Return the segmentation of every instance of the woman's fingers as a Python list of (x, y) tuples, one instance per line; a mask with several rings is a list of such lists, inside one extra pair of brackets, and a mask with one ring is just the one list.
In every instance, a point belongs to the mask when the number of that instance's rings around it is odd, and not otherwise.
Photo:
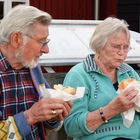
[(127, 91), (126, 97), (128, 100), (129, 101), (133, 100), (134, 98), (134, 102), (136, 98), (138, 93), (138, 90), (134, 89), (132, 90)]
[(128, 110), (133, 107), (134, 107), (135, 103), (137, 100), (137, 96), (138, 90), (137, 90), (133, 87), (131, 87), (116, 96), (116, 98), (112, 101), (110, 102), (111, 106), (111, 108), (113, 108), (115, 110), (120, 113)]

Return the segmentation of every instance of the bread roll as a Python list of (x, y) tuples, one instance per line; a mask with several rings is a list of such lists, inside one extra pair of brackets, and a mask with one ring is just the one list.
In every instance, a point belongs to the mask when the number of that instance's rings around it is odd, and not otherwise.
[(60, 90), (59, 91), (64, 89), (64, 86), (61, 84), (57, 84), (59, 85), (54, 85), (54, 89), (56, 90)]
[(74, 88), (70, 87), (66, 87), (66, 89), (65, 87), (63, 91), (68, 93), (72, 95), (75, 95), (76, 94), (76, 90)]
[(135, 82), (136, 80), (132, 78), (128, 78), (128, 79), (123, 80), (119, 83), (118, 88), (122, 90), (126, 88), (128, 85), (129, 84), (132, 82)]
[(58, 85), (54, 85), (54, 89), (59, 91), (63, 91), (72, 95), (75, 95), (76, 94), (76, 90), (74, 88), (70, 87), (64, 87), (63, 85), (59, 84)]

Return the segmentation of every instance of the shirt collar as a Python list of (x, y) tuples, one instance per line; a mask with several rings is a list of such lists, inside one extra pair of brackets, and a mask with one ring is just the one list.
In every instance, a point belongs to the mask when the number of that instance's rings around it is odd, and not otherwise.
[(0, 52), (0, 71), (5, 71), (10, 67), (11, 67), (5, 56)]
[[(85, 70), (88, 72), (92, 72), (93, 71), (100, 73), (101, 72), (95, 62), (94, 58), (94, 54), (89, 54), (86, 58), (83, 63), (84, 63)], [(119, 69), (120, 73), (124, 74), (122, 73), (125, 73), (132, 70), (130, 69), (132, 68), (128, 67), (128, 65), (124, 63), (122, 64), (118, 67), (118, 71)]]

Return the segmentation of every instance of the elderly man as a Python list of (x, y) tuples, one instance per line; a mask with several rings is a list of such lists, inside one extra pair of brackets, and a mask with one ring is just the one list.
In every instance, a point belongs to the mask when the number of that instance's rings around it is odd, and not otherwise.
[(47, 45), (49, 41), (48, 36), (48, 25), (50, 24), (51, 18), (49, 14), (31, 6), (19, 5), (12, 9), (2, 20), (0, 26), (0, 116), (1, 122), (0, 139), (13, 139), (40, 140), (45, 140), (46, 130), (56, 128), (60, 125), (62, 120), (69, 115), (71, 108), (71, 102), (66, 102), (60, 99), (54, 99), (40, 98), (42, 94), (41, 90), (39, 89), (39, 85), (43, 85), (47, 88), (49, 88), (49, 84), (45, 80), (38, 64), (39, 57), (44, 53), (48, 53), (49, 50)]

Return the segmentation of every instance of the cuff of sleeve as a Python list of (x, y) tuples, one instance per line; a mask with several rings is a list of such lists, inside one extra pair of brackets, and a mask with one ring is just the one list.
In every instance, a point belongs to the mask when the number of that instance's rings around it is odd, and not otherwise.
[(87, 114), (88, 112), (84, 113), (80, 116), (82, 117), (79, 117), (79, 123), (80, 127), (85, 134), (90, 135), (88, 134), (95, 132), (91, 130), (89, 130), (86, 126), (86, 120)]
[(22, 137), (24, 137), (28, 135), (31, 131), (31, 129), (29, 125), (28, 125), (25, 117), (22, 111), (21, 113), (19, 113), (15, 115), (14, 116), (14, 120), (19, 131)]
[(60, 122), (59, 121), (55, 121), (49, 122), (50, 121), (45, 121), (45, 127), (51, 129), (57, 128), (60, 124)]

